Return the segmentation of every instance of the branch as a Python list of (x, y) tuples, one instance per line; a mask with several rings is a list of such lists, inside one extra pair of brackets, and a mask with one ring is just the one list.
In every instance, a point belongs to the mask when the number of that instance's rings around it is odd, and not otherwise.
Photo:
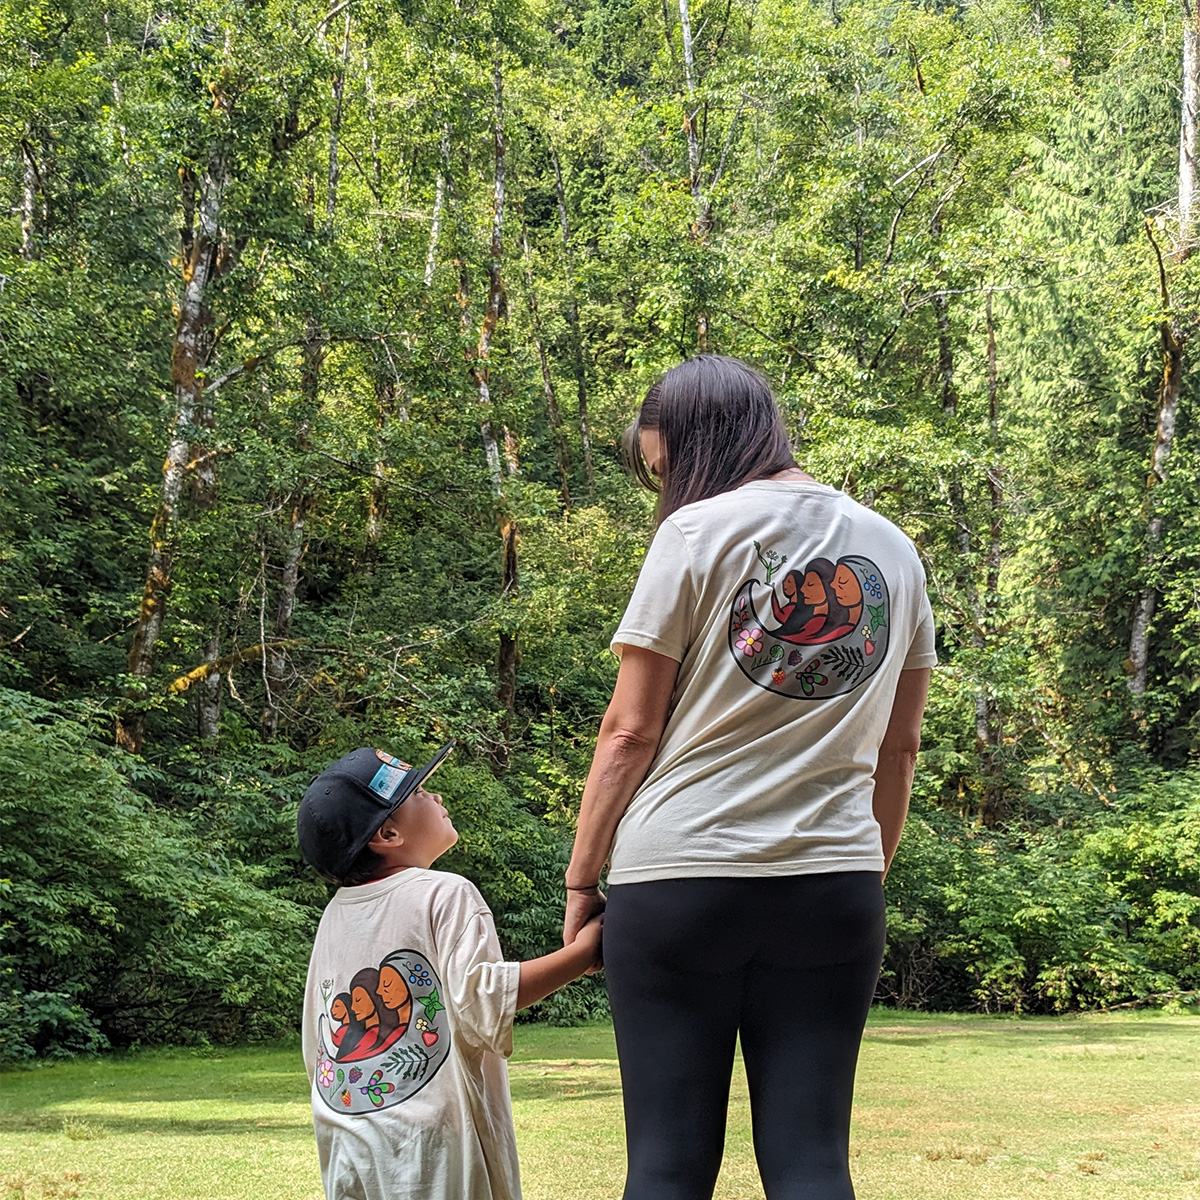
[(307, 35), (302, 44), (306, 43), (319, 33), (328, 22), (358, 1), (356, 0), (344, 0), (319, 19), (312, 32)]
[(174, 680), (166, 689), (167, 695), (181, 695), (195, 684), (202, 682), (215, 672), (221, 672), (267, 650), (284, 649), (302, 645), (304, 639), (290, 639), (281, 641), (257, 644), (243, 649), (239, 649), (212, 662), (206, 662)]
[(1143, 224), (1148, 238), (1154, 250), (1157, 260), (1160, 288), (1160, 294), (1164, 313), (1169, 309), (1170, 305), (1168, 286), (1163, 256), (1160, 248), (1154, 236), (1150, 221), (1146, 219)]

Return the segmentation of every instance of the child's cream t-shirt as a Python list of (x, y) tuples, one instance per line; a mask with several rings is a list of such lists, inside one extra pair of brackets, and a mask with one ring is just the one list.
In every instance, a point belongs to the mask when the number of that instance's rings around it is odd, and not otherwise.
[(323, 1181), (328, 1200), (519, 1200), (520, 1186), (507, 1073), (520, 970), (518, 963), (503, 961), (490, 911), (472, 883), (451, 873), (410, 868), (380, 881), (339, 890), (327, 906), (317, 932), (307, 980), (302, 1031), (304, 1060), (312, 1083), (312, 1106)]
[(679, 877), (775, 875), (883, 869), (880, 832), (872, 813), (873, 775), (901, 669), (935, 666), (934, 633), (923, 568), (912, 543), (894, 524), (827, 485), (804, 481), (764, 480), (682, 508), (662, 523), (650, 547), (632, 598), (612, 641), (617, 654), (628, 644), (649, 649), (680, 662), (670, 716), (655, 759), (617, 829), (608, 879), (613, 885)]

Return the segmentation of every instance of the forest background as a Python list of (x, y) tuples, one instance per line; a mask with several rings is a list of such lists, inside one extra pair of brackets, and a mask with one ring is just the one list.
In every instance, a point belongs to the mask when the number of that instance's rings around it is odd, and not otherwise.
[[(138, 1042), (267, 1037), (295, 1027), (311, 932), (328, 893), (295, 852), (295, 804), (316, 769), (355, 745), (380, 745), (415, 761), (452, 736), (462, 744), (439, 778), (464, 838), (445, 864), (479, 881), (509, 954), (528, 957), (555, 944), (572, 821), (616, 663), (606, 648), (652, 532), (651, 501), (623, 471), (617, 444), (645, 389), (664, 369), (700, 350), (743, 356), (771, 379), (808, 470), (900, 523), (921, 550), (940, 640), (911, 820), (889, 883), (889, 943), (878, 999), (903, 1006), (1028, 1012), (1195, 999), (1200, 983), (1200, 547), (1194, 345), (1200, 313), (1192, 212), (1200, 43), (1188, 0), (980, 0), (971, 4), (758, 0), (298, 0), (1, 0), (0, 17), (0, 1004), (4, 1058), (67, 1054)], [(601, 985), (584, 980), (540, 1007), (560, 1021), (603, 1011)]]

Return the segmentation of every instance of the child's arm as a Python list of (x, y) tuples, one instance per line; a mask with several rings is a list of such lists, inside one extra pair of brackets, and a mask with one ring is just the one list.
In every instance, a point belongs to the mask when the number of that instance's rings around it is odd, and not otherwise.
[(518, 1010), (530, 1006), (569, 982), (592, 970), (599, 969), (602, 919), (597, 916), (587, 923), (572, 943), (547, 955), (521, 963), (516, 1006)]

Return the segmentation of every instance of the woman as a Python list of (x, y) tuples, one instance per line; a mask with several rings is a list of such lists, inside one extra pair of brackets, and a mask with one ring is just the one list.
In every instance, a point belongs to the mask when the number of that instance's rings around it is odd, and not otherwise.
[[(735, 1044), (740, 1036), (749, 1083), (757, 1160), (768, 1200), (851, 1200), (847, 1133), (858, 1047), (882, 956), (884, 933), (882, 876), (896, 848), (907, 807), (933, 650), (932, 621), (916, 549), (894, 525), (798, 469), (770, 390), (757, 374), (737, 360), (704, 355), (668, 371), (648, 392), (630, 436), (638, 477), (659, 494), (659, 527), (612, 645), (622, 661), (584, 793), (567, 883), (566, 943), (605, 901), (597, 882), (611, 852), (603, 949), (623, 1081), (628, 1161), (625, 1200), (694, 1200), (711, 1196), (719, 1168)], [(735, 660), (742, 582), (757, 575), (760, 550), (798, 562), (860, 556), (883, 574), (893, 639), (869, 676), (846, 655), (831, 662), (822, 695), (808, 698), (749, 680)]]

